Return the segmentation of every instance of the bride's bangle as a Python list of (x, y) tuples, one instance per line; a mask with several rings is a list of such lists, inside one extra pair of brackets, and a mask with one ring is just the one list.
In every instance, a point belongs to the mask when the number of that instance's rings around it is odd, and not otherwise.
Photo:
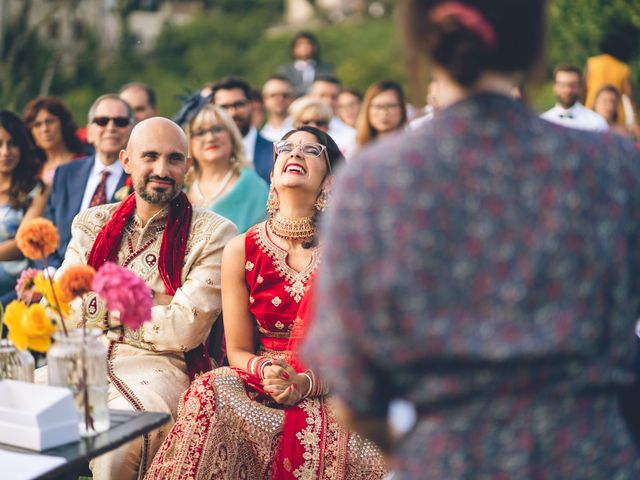
[(300, 373), (300, 375), (302, 375), (306, 377), (309, 381), (309, 387), (307, 391), (303, 396), (303, 398), (305, 398), (309, 397), (309, 396), (313, 390), (314, 384), (312, 377), (312, 376), (305, 372)]
[(259, 377), (264, 380), (264, 368), (268, 365), (272, 365), (272, 361), (271, 360), (267, 358), (261, 357), (262, 358), (258, 365), (257, 370), (258, 368)]

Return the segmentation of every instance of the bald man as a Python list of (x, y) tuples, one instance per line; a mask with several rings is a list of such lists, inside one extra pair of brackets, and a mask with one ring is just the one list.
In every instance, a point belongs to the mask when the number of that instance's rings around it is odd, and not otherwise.
[[(119, 153), (120, 163), (133, 180), (134, 192), (122, 202), (94, 207), (79, 214), (73, 221), (71, 239), (60, 271), (72, 265), (85, 264), (98, 268), (107, 261), (112, 261), (131, 270), (143, 278), (154, 294), (153, 319), (134, 331), (119, 323), (119, 312), (107, 312), (100, 299), (91, 295), (82, 302), (82, 316), (88, 325), (102, 329), (108, 350), (109, 409), (168, 412), (175, 419), (179, 396), (189, 386), (191, 377), (211, 367), (204, 343), (221, 311), (220, 270), (222, 251), (225, 245), (237, 232), (231, 222), (213, 213), (192, 206), (182, 191), (185, 175), (191, 164), (185, 135), (176, 124), (165, 118), (155, 117), (143, 121), (134, 127), (126, 148)], [(171, 422), (159, 429), (95, 460), (90, 464), (94, 479), (134, 479), (143, 473), (171, 426)]]

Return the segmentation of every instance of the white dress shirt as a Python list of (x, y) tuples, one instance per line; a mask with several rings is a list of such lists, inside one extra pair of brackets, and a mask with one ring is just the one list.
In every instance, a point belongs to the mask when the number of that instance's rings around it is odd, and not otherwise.
[(270, 123), (266, 123), (261, 130), (260, 133), (264, 138), (272, 142), (276, 142), (282, 139), (283, 136), (291, 130), (293, 129), (291, 119), (287, 117), (280, 128), (275, 128)]
[(565, 109), (557, 105), (540, 115), (540, 117), (550, 122), (570, 128), (592, 131), (605, 131), (609, 129), (608, 123), (603, 117), (592, 110), (588, 109), (578, 102), (577, 102), (568, 109)]
[(254, 161), (255, 148), (257, 140), (257, 133), (258, 135), (257, 129), (253, 126), (251, 126), (249, 131), (243, 138), (243, 144), (245, 152), (246, 160), (252, 163), (256, 163)]
[(87, 181), (80, 209), (80, 212), (86, 210), (89, 206), (92, 197), (101, 179), (102, 173), (104, 170), (108, 170), (111, 174), (107, 177), (106, 184), (106, 195), (107, 199), (111, 199), (115, 193), (117, 185), (123, 172), (123, 168), (119, 160), (108, 166), (105, 166), (101, 161), (98, 154), (96, 153), (93, 167)]
[(335, 116), (331, 118), (329, 125), (329, 129), (328, 133), (335, 142), (346, 159), (349, 159), (353, 154), (356, 149), (356, 130), (345, 123), (337, 117)]

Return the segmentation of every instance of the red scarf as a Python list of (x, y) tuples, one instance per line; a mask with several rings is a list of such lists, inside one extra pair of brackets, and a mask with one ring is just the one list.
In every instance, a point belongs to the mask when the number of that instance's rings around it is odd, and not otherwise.
[[(167, 294), (173, 296), (181, 285), (181, 275), (192, 216), (192, 207), (186, 195), (181, 191), (170, 203), (169, 211), (160, 249), (158, 267)], [(136, 203), (135, 194), (131, 193), (119, 206), (97, 236), (88, 259), (88, 264), (96, 270), (106, 262), (117, 262), (117, 255), (121, 245), (125, 227), (130, 220), (135, 210)], [(200, 373), (211, 370), (212, 366), (206, 344), (202, 344), (192, 350), (185, 353), (185, 358), (189, 375), (192, 380)]]

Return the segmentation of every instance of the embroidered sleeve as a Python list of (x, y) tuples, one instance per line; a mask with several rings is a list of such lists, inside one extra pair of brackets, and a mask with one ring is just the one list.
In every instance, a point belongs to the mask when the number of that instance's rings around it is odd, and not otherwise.
[(153, 345), (153, 350), (184, 352), (192, 349), (205, 342), (213, 324), (221, 312), (220, 273), (222, 252), (225, 245), (237, 232), (233, 224), (217, 216), (213, 218), (209, 215), (194, 215), (183, 272), (183, 283), (168, 305), (155, 305), (152, 310), (152, 320), (143, 325), (140, 330), (140, 340)]

